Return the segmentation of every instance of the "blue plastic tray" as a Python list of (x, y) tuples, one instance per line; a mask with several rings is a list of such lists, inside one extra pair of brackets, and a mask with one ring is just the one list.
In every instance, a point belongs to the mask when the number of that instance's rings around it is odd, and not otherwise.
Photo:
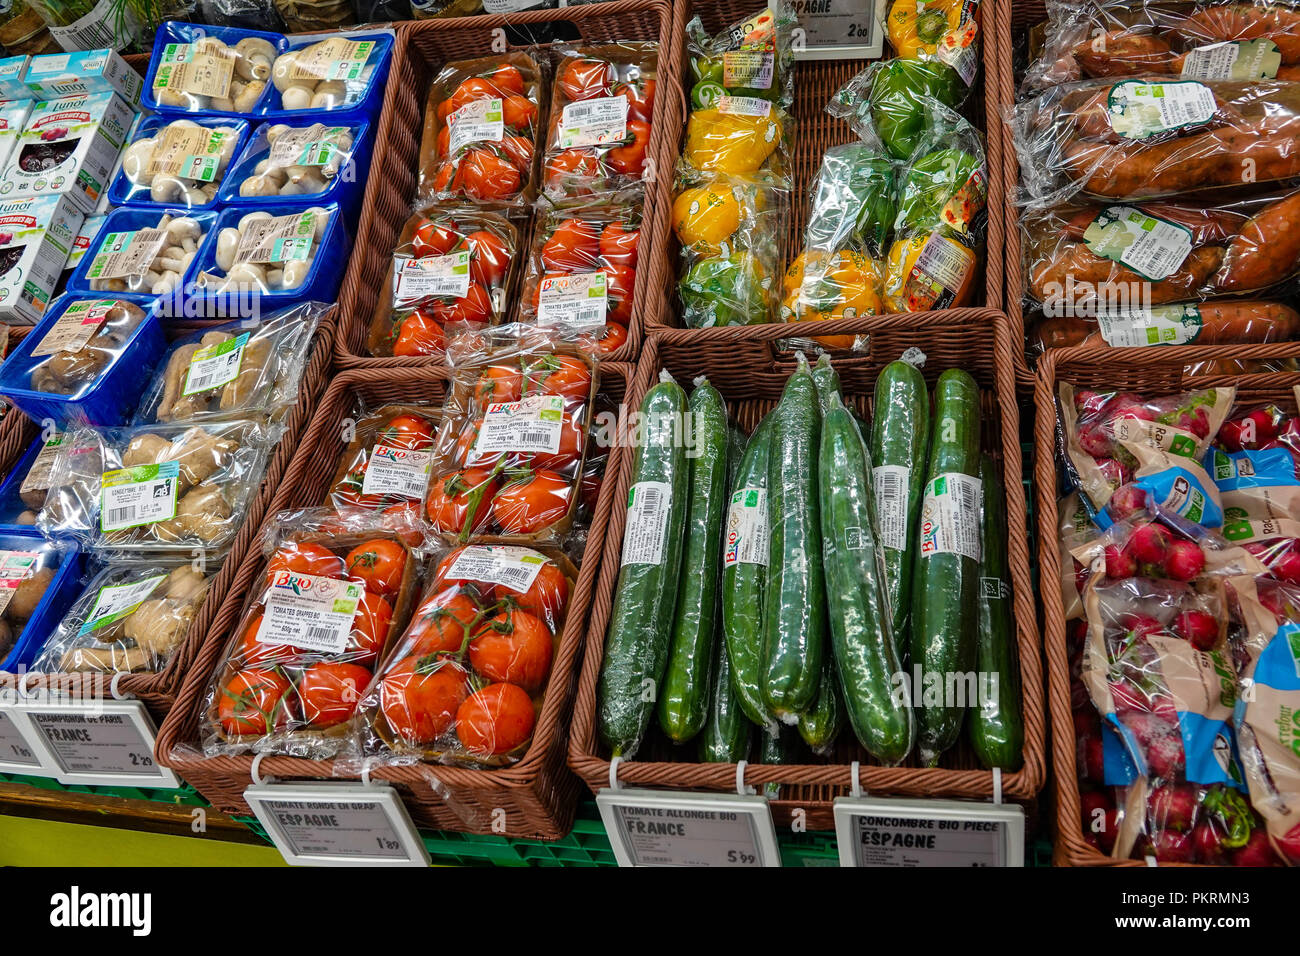
[(13, 532), (21, 534), (31, 533), (35, 531), (34, 525), (26, 525), (18, 523), (17, 518), (24, 510), (32, 510), (21, 500), (20, 493), (22, 484), (45, 442), (44, 435), (37, 438), (0, 483), (0, 533)]
[[(231, 127), (238, 129), (239, 134), (234, 153), (236, 159), (245, 147), (251, 128), (249, 123), (244, 120), (230, 117), (195, 114), (165, 116), (158, 115), (142, 118), (129, 138), (128, 145), (152, 136), (162, 127), (177, 119), (187, 119), (199, 125), (210, 128)], [(111, 206), (126, 205), (160, 209), (177, 207), (176, 202), (164, 203), (153, 200), (148, 187), (133, 183), (119, 167), (110, 185), (108, 197)], [(210, 202), (188, 208), (195, 212), (218, 208), (219, 194)], [(227, 178), (235, 162), (233, 158), (226, 171)]]
[[(258, 37), (266, 40), (276, 49), (277, 55), (289, 49), (289, 43), (283, 34), (174, 21), (166, 21), (157, 31), (140, 100), (141, 108), (172, 116), (195, 117), (200, 111), (160, 105), (153, 91), (154, 79), (168, 43), (191, 43), (205, 36), (216, 37), (232, 47), (245, 37)], [(208, 110), (200, 112), (204, 116), (249, 117), (260, 112), (275, 91), (273, 84), (268, 81), (254, 109), (248, 113), (237, 113), (232, 111)]]
[(15, 672), (20, 668), (28, 668), (40, 653), (54, 628), (59, 624), (80, 592), (84, 561), (83, 553), (75, 549), (57, 548), (43, 539), (34, 529), (25, 532), (0, 532), (0, 550), (47, 551), (58, 564), (53, 580), (9, 655), (0, 662), (0, 671)]
[(207, 245), (215, 240), (215, 226), (218, 216), (215, 211), (197, 212), (181, 208), (165, 208), (151, 209), (122, 207), (110, 213), (68, 281), (66, 292), (84, 297), (118, 295), (114, 293), (91, 290), (89, 272), (96, 256), (107, 237), (116, 232), (129, 232), (143, 228), (156, 227), (166, 213), (170, 213), (176, 218), (187, 217), (198, 221), (204, 234), (195, 257), (182, 275), (180, 284), (182, 288), (191, 282), (197, 273), (198, 264)]
[[(281, 94), (272, 83), (267, 85), (272, 94), (259, 102), (258, 115), (270, 122), (287, 122), (303, 120), (343, 125), (366, 119), (375, 122), (382, 107), (391, 61), (394, 38), (391, 33), (373, 32), (369, 33), (343, 33), (337, 34), (351, 41), (373, 41), (375, 46), (366, 62), (365, 67), (373, 66), (373, 71), (355, 99), (333, 109), (309, 109), (287, 110), (282, 107)], [(289, 50), (298, 50), (328, 38), (330, 34), (315, 34), (295, 37), (289, 41)], [(348, 83), (348, 93), (352, 96), (352, 82)]]

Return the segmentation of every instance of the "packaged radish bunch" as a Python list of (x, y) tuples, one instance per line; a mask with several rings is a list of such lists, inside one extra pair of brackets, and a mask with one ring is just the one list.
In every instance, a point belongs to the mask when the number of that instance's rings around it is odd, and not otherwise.
[(264, 531), (265, 573), (250, 589), (250, 597), (209, 690), (203, 736), (204, 752), (211, 755), (256, 751), (319, 758), (335, 756), (349, 741), (351, 719), (387, 647), (405, 627), (418, 589), (420, 556), (404, 543), (413, 528), (407, 516), (341, 515), (322, 509), (278, 513)]
[(365, 718), (359, 730), (362, 753), (395, 762), (430, 761), (498, 767), (519, 760), (528, 747), (548, 684), (575, 577), (573, 567), (558, 551), (512, 546), (468, 545), (444, 553), (412, 619), (359, 707)]
[(1163, 514), (1172, 514), (1208, 527), (1220, 527), (1223, 517), (1218, 491), (1201, 462), (1211, 441), (1231, 411), (1234, 388), (1214, 388), (1148, 399), (1131, 392), (1100, 392), (1075, 388), (1067, 382), (1059, 385), (1059, 413), (1065, 455), (1072, 477), (1093, 513), (1095, 523), (1104, 528), (1150, 506)]
[(1244, 576), (1231, 579), (1235, 615), (1243, 627), (1239, 659), (1242, 690), (1234, 714), (1240, 755), (1252, 803), (1263, 817), (1274, 850), (1292, 865), (1300, 865), (1300, 641), (1300, 588), (1261, 578)]

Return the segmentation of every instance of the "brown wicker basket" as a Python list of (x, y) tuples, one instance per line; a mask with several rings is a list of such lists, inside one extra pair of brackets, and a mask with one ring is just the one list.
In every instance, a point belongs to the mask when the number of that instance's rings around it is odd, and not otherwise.
[[(1004, 3), (983, 5), (982, 83), (970, 100), (977, 106), (967, 111), (973, 123), (986, 132), (986, 154), (988, 177), (988, 220), (982, 289), (973, 305), (1000, 310), (1004, 294), (1004, 237), (1015, 228), (1015, 211), (1008, 201), (1014, 190), (1016, 169), (1007, 167), (1004, 157), (1010, 149), (1009, 139), (1004, 145), (1006, 129), (1000, 118), (1001, 104), (1012, 102), (1010, 56), (1003, 58), (998, 48), (1009, 44), (1009, 15)], [(809, 210), (809, 187), (819, 171), (825, 150), (831, 147), (852, 142), (855, 138), (845, 123), (825, 113), (825, 105), (832, 95), (866, 65), (866, 60), (813, 60), (796, 62), (794, 76), (792, 192), (789, 225), (782, 242), (782, 263), (789, 263), (800, 251)], [(698, 14), (710, 35), (754, 13), (754, 3), (745, 0), (685, 0), (686, 19)], [(670, 292), (663, 311), (647, 315), (647, 333), (680, 328), (675, 286)], [(675, 278), (678, 267), (676, 240), (670, 234), (667, 249), (669, 274)]]
[[(506, 769), (487, 771), (448, 766), (394, 766), (373, 768), (372, 776), (395, 784), (417, 824), (438, 829), (540, 839), (559, 839), (570, 831), (581, 784), (565, 768), (566, 729), (587, 614), (615, 483), (610, 472), (604, 485), (587, 537), (588, 558), (582, 564), (553, 668), (553, 675), (531, 743), (522, 760)], [(208, 684), (225, 651), (228, 635), (239, 619), (249, 584), (263, 573), (264, 556), (251, 554), (216, 616), (182, 691), (180, 703), (158, 733), (158, 761), (175, 770), (221, 811), (248, 814), (243, 792), (252, 781), (253, 756), (203, 757), (197, 744)], [(451, 376), (446, 368), (356, 368), (338, 374), (330, 385), (270, 510), (319, 505), (326, 499), (343, 447), (342, 426), (359, 396), (372, 404), (419, 400), (441, 401)], [(259, 773), (281, 779), (307, 779), (348, 775), (332, 762), (271, 755), (260, 762)], [(620, 403), (630, 390), (635, 367), (621, 363), (600, 364), (600, 391)]]
[[(389, 91), (377, 126), (375, 150), (353, 254), (339, 297), (343, 319), (336, 345), (336, 361), (340, 368), (415, 367), (443, 362), (425, 357), (371, 357), (366, 348), (370, 324), (391, 269), (391, 257), (399, 233), (415, 202), (425, 100), (431, 81), (445, 62), (501, 52), (509, 38), (502, 28), (569, 24), (588, 44), (626, 40), (656, 40), (660, 45), (656, 102), (649, 150), (658, 170), (672, 170), (683, 100), (679, 81), (681, 21), (670, 0), (619, 0), (613, 2), (511, 14), (421, 21), (401, 24), (389, 80)], [(644, 315), (653, 310), (670, 285), (666, 254), (670, 204), (671, 175), (661, 175), (647, 185), (632, 318), (627, 345), (602, 357), (612, 361), (633, 361), (639, 351)], [(519, 257), (526, 258), (531, 242), (531, 221), (521, 230)], [(511, 321), (514, 302), (508, 304), (506, 320)], [(545, 92), (549, 103), (549, 80)]]
[[(335, 327), (333, 310), (321, 324), (311, 347), (311, 354), (301, 378), (298, 401), (284, 423), (285, 431), (270, 460), (259, 493), (250, 502), (243, 524), (221, 568), (215, 576), (207, 597), (178, 648), (163, 669), (155, 673), (126, 674), (117, 683), (118, 693), (141, 699), (155, 720), (161, 723), (171, 709), (217, 614), (223, 598), (234, 584), (245, 554), (253, 541), (277, 489), (282, 488), (286, 470), (314, 412), (315, 405), (329, 377)], [(84, 681), (77, 675), (32, 675), (27, 682), (27, 688), (67, 689), (75, 693), (84, 688)], [(167, 331), (173, 336), (188, 330), (185, 324), (178, 323)], [(25, 448), (35, 438), (36, 426), (32, 422), (30, 433), (20, 447)]]
[[(1021, 670), (1025, 740), (1023, 769), (1002, 777), (1003, 795), (1018, 801), (1031, 801), (1043, 783), (1045, 735), (1038, 637), (1030, 576), (1014, 378), (1006, 320), (998, 312), (969, 309), (949, 313), (803, 323), (793, 326), (759, 326), (653, 333), (647, 340), (628, 409), (635, 409), (664, 367), (683, 383), (705, 373), (727, 400), (730, 413), (748, 430), (774, 406), (795, 363), (792, 354), (773, 349), (777, 336), (792, 331), (870, 334), (867, 352), (833, 357), (845, 396), (865, 412), (879, 370), (909, 347), (919, 347), (928, 355), (923, 372), (931, 384), (945, 367), (967, 368), (981, 385), (984, 411), (984, 446), (993, 452), (1006, 478), (1009, 553)], [(878, 794), (987, 798), (993, 794), (993, 773), (980, 769), (964, 743), (944, 756), (941, 768), (920, 768), (912, 757), (904, 767), (877, 767), (846, 731), (829, 762), (804, 765), (750, 765), (744, 777), (749, 784), (781, 784), (772, 808), (779, 827), (794, 819), (796, 809), (809, 829), (832, 829), (832, 800), (851, 791), (851, 762), (860, 761), (861, 787)], [(594, 792), (609, 785), (610, 760), (596, 740), (597, 684), (602, 665), (605, 635), (619, 569), (625, 511), (616, 506), (610, 514), (600, 578), (595, 591), (570, 743), (569, 763)], [(731, 792), (736, 785), (736, 765), (680, 762), (651, 742), (649, 759), (620, 762), (618, 777), (629, 785)], [(625, 499), (631, 479), (633, 454), (622, 440), (616, 444), (610, 473), (618, 478), (613, 500)]]
[(1300, 343), (1270, 345), (1145, 348), (1113, 348), (1079, 347), (1049, 351), (1038, 361), (1036, 380), (1035, 454), (1034, 479), (1036, 494), (1039, 575), (1047, 674), (1048, 706), (1052, 728), (1052, 758), (1057, 806), (1054, 863), (1073, 866), (1146, 865), (1142, 860), (1113, 860), (1083, 840), (1070, 690), (1065, 613), (1060, 590), (1055, 584), (1061, 573), (1058, 545), (1057, 468), (1055, 453), (1057, 383), (1063, 381), (1083, 387), (1132, 390), (1145, 395), (1158, 395), (1213, 385), (1237, 384), (1239, 402), (1251, 404), (1270, 402), (1293, 414), (1297, 409), (1293, 387), (1300, 384), (1300, 374), (1290, 372), (1189, 378), (1184, 371), (1187, 362), (1221, 359), (1294, 359), (1300, 356)]

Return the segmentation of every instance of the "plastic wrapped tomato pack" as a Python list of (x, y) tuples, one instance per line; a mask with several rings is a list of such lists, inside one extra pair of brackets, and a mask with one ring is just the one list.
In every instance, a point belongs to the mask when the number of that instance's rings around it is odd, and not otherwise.
[(352, 717), (387, 647), (405, 628), (417, 595), (421, 558), (402, 541), (414, 526), (407, 515), (338, 515), (322, 508), (276, 514), (263, 532), (263, 552), (267, 560), (265, 576), (256, 583), (208, 691), (201, 743), (207, 755), (258, 751), (326, 759), (342, 751), (348, 743)]
[(584, 47), (558, 46), (555, 51), (555, 74), (544, 163), (543, 194), (552, 201), (622, 189), (640, 182), (645, 174), (656, 88), (657, 42), (630, 42)]
[(1151, 505), (1162, 513), (1175, 515), (1205, 527), (1220, 527), (1224, 521), (1218, 490), (1202, 464), (1205, 451), (1232, 409), (1236, 389), (1230, 387), (1208, 389), (1151, 398), (1128, 392), (1097, 392), (1061, 382), (1058, 393), (1060, 440), (1068, 473), (1099, 526), (1105, 527)]
[(1054, 206), (1081, 193), (1104, 200), (1130, 200), (1158, 197), (1197, 190), (1285, 180), (1300, 174), (1300, 84), (1282, 81), (1181, 80), (1152, 82), (1144, 78), (1065, 83), (1006, 110), (1020, 162), (1023, 202), (1034, 207)]
[(447, 64), (434, 79), (428, 97), (421, 150), (419, 194), (428, 199), (466, 201), (498, 207), (526, 207), (535, 197), (538, 136), (542, 120), (544, 74), (538, 60), (529, 54), (519, 51)]
[(389, 653), (375, 683), (359, 704), (361, 753), (393, 763), (425, 761), (495, 767), (517, 762), (527, 750), (549, 681), (577, 572), (559, 551), (514, 546), (468, 545), (443, 553), (405, 632)]
[(1250, 0), (1208, 4), (1174, 3), (1119, 3), (1111, 1), (1080, 5), (1049, 0), (1046, 43), (1038, 60), (1030, 65), (1023, 87), (1033, 90), (1080, 79), (1156, 75), (1190, 79), (1300, 79), (1300, 10), (1268, 0)]
[(565, 203), (539, 214), (535, 222), (533, 247), (523, 288), (521, 310), (525, 319), (545, 328), (554, 328), (567, 337), (572, 333), (599, 330), (610, 324), (625, 328), (630, 324), (642, 223), (640, 193), (625, 194), (608, 203), (580, 202)]
[(340, 460), (327, 503), (339, 511), (357, 509), (392, 514), (410, 511), (419, 524), (423, 501), (436, 458), (434, 450), (441, 410), (428, 405), (408, 404), (387, 404), (371, 410), (361, 404), (354, 411), (353, 437)]
[(467, 361), (457, 367), (439, 435), (440, 458), (426, 500), (426, 516), (436, 534), (462, 543), (472, 536), (527, 542), (550, 540), (569, 526), (576, 501), (596, 380), (592, 364), (586, 356), (552, 347), (526, 346)]
[(792, 34), (797, 22), (790, 6), (777, 0), (761, 11), (710, 38), (697, 17), (687, 25), (687, 38), (692, 87), (689, 93), (689, 112), (679, 168), (686, 174), (699, 173), (748, 178), (790, 188), (790, 110), (793, 100), (792, 73)]
[(481, 330), (501, 320), (508, 296), (512, 261), (520, 244), (518, 223), (500, 214), (463, 207), (432, 205), (416, 211), (407, 221), (399, 235), (384, 293), (379, 296), (370, 331), (370, 350), (373, 355), (402, 357), (440, 355), (446, 350), (448, 337)]

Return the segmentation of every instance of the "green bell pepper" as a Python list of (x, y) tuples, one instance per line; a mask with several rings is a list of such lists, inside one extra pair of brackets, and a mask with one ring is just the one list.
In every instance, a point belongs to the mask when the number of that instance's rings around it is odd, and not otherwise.
[(966, 96), (967, 88), (955, 70), (945, 64), (932, 61), (894, 59), (881, 64), (872, 85), (868, 106), (873, 124), (883, 144), (895, 158), (906, 159), (915, 150), (925, 129), (926, 117), (923, 100), (927, 98), (933, 99), (950, 108), (957, 108)]
[(768, 293), (762, 267), (752, 254), (740, 252), (725, 256), (703, 259), (691, 267), (679, 283), (679, 293), (682, 302), (684, 326), (695, 328), (757, 324), (770, 321)]
[(900, 185), (900, 197), (895, 229), (897, 235), (904, 236), (916, 231), (933, 229), (942, 224), (941, 213), (952, 197), (963, 187), (980, 165), (980, 160), (968, 152), (958, 149), (939, 149), (924, 155), (906, 169)]

